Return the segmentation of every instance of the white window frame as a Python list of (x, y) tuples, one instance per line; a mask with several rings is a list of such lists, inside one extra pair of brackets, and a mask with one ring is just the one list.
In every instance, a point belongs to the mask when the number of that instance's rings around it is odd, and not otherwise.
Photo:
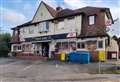
[(89, 17), (89, 25), (91, 25), (95, 24), (95, 19), (96, 21), (95, 16), (96, 15), (92, 15), (90, 16)]
[[(103, 49), (104, 48), (104, 44), (103, 40), (98, 40), (97, 43), (97, 49)], [(102, 47), (99, 47), (99, 42), (102, 41)]]
[[(22, 51), (22, 46), (17, 44), (16, 44), (14, 45), (13, 46), (13, 51), (17, 51), (15, 52), (19, 51)], [(15, 49), (15, 47), (16, 47), (16, 48)]]
[[(77, 42), (77, 49), (81, 49), (85, 49), (86, 47), (85, 42), (81, 42)], [(82, 47), (81, 43), (84, 43), (84, 48), (82, 48)], [(78, 44), (80, 44), (80, 48), (78, 48)]]
[(28, 32), (29, 30), (29, 34), (33, 34), (34, 33), (34, 29), (30, 27), (27, 28), (29, 28)]
[[(39, 27), (38, 31), (39, 29), (39, 32), (48, 32), (49, 30), (49, 23), (50, 22), (47, 21), (39, 23), (38, 29)], [(48, 24), (48, 29), (47, 26), (47, 22)]]

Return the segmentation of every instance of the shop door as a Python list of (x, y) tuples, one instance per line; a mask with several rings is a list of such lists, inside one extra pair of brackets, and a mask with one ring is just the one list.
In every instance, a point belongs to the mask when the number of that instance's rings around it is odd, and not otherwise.
[(48, 57), (49, 55), (49, 43), (47, 42), (43, 42), (42, 45), (42, 56)]

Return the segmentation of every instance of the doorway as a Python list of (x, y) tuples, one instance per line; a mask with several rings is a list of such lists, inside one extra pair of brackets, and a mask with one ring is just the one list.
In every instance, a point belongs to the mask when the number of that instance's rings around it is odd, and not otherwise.
[(43, 42), (42, 45), (42, 56), (47, 57), (49, 57), (49, 42)]

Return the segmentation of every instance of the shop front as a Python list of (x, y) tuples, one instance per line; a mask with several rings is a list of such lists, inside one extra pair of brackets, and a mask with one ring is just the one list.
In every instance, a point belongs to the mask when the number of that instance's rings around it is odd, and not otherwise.
[[(73, 48), (77, 47), (76, 46), (76, 38), (69, 38), (67, 37), (68, 33), (64, 33), (66, 34), (60, 34), (52, 35), (37, 37), (25, 38), (26, 43), (27, 42), (31, 42), (32, 43), (32, 47), (31, 47), (33, 51), (34, 55), (43, 56), (43, 57), (47, 57), (51, 58), (52, 54), (51, 52), (53, 51), (56, 51), (57, 54), (60, 54), (62, 52), (69, 53), (72, 49)], [(53, 49), (54, 47), (54, 50)]]
[(47, 57), (49, 56), (49, 46), (50, 42), (33, 42), (32, 45), (33, 43), (34, 55), (40, 56)]

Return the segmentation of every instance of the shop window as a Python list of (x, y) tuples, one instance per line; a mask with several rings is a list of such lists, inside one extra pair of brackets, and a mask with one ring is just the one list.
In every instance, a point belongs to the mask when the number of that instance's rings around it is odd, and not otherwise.
[(70, 47), (76, 47), (76, 42), (70, 42), (69, 45), (70, 43)]
[(69, 49), (69, 47), (68, 42), (63, 42), (62, 45), (62, 49)]
[(58, 42), (55, 47), (59, 49), (62, 49), (62, 45), (61, 42)]
[(81, 43), (77, 43), (77, 48), (81, 49), (85, 48), (85, 43), (83, 42), (79, 42)]
[(98, 48), (103, 48), (103, 41), (98, 41)]
[(18, 50), (21, 50), (21, 46), (18, 46)]
[(95, 24), (95, 16), (89, 16), (89, 25), (91, 25)]
[(21, 46), (19, 45), (15, 45), (13, 48), (14, 51), (17, 51), (21, 50)]
[(76, 48), (76, 42), (72, 41), (73, 42), (69, 42), (65, 41), (67, 42), (58, 42), (56, 45), (56, 47), (58, 50), (59, 51), (65, 50), (64, 51), (70, 50), (74, 48)]
[(21, 50), (22, 48), (22, 51), (26, 52), (30, 52), (32, 48), (32, 44), (23, 44)]

